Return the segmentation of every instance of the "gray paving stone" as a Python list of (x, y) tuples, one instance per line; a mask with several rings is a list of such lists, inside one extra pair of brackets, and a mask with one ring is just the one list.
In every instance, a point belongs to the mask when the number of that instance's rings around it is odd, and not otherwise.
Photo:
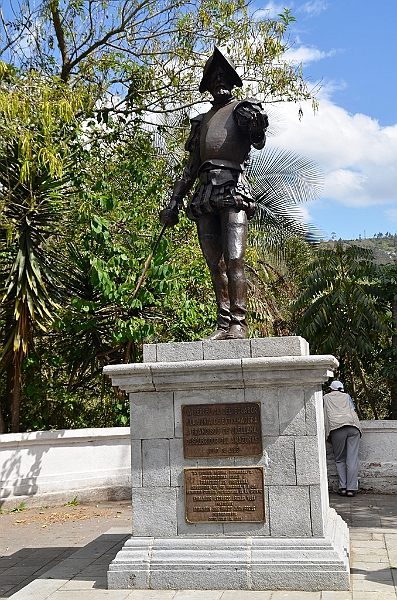
[(206, 591), (200, 590), (184, 590), (178, 591), (175, 595), (175, 600), (220, 600), (222, 596), (223, 591), (216, 591), (212, 590), (210, 591), (204, 590)]
[(373, 540), (363, 539), (361, 540), (354, 540), (354, 548), (366, 548), (367, 550), (371, 549), (371, 550), (376, 548), (385, 550), (385, 540)]
[[(83, 579), (77, 577), (69, 581), (63, 585), (60, 589), (60, 591), (79, 590), (94, 589), (102, 588), (107, 589), (107, 576), (99, 577), (93, 577), (90, 579), (86, 574)], [(102, 573), (104, 573), (106, 569), (102, 569)]]
[(271, 600), (272, 594), (274, 592), (268, 591), (249, 591), (241, 590), (237, 591), (233, 590), (234, 591), (224, 591), (221, 597), (221, 600)]
[(57, 590), (57, 591), (49, 596), (50, 600), (83, 600), (95, 600), (103, 598), (107, 598), (110, 600), (125, 600), (129, 594), (128, 590), (115, 590), (97, 589), (71, 590), (62, 590)]
[(396, 600), (396, 592), (392, 591), (373, 592), (375, 591), (353, 591), (353, 600)]
[(52, 598), (54, 594), (61, 586), (67, 582), (67, 580), (49, 580), (37, 579), (16, 593), (12, 595), (12, 600), (43, 600), (48, 597)]
[(351, 592), (346, 591), (342, 592), (330, 591), (322, 591), (321, 598), (321, 600), (353, 600), (353, 593)]
[(290, 591), (275, 591), (272, 595), (271, 600), (300, 600), (304, 598), (306, 600), (321, 600), (321, 592), (312, 592)]
[(173, 590), (132, 590), (127, 597), (128, 600), (173, 600), (177, 592)]
[(356, 579), (352, 576), (352, 581), (353, 593), (357, 591), (370, 592), (378, 592), (380, 593), (394, 591), (394, 586), (388, 582), (382, 581), (374, 581), (367, 579)]

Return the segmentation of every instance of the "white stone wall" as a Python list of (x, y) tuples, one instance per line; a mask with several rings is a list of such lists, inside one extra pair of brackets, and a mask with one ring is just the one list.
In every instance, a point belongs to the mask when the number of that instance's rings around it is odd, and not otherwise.
[[(360, 443), (358, 476), (360, 490), (378, 493), (397, 494), (397, 421), (390, 421), (372, 420), (370, 421), (361, 421), (361, 425), (363, 434)], [(327, 443), (327, 469), (330, 489), (337, 490), (339, 486), (331, 443)]]
[(77, 495), (79, 501), (113, 500), (131, 497), (131, 470), (130, 431), (129, 427), (50, 431), (0, 435), (0, 505), (9, 509), (23, 502), (28, 506), (60, 505), (70, 501)]
[[(77, 495), (80, 501), (125, 498), (131, 498), (131, 472), (130, 429), (124, 428), (69, 430), (0, 435), (0, 506), (10, 509), (24, 501), (28, 506), (57, 505), (70, 501)], [(361, 489), (381, 493), (397, 493), (397, 421), (362, 421), (363, 435), (360, 447), (359, 477)], [(338, 489), (331, 444), (327, 444), (327, 455), (328, 477), (331, 489)], [(267, 476), (267, 484), (277, 475), (269, 468)], [(133, 445), (134, 463), (137, 459), (137, 446)], [(151, 472), (152, 477), (162, 477), (161, 473)], [(270, 410), (263, 416), (270, 418)], [(288, 452), (288, 448), (284, 448), (281, 453)], [(138, 475), (135, 467), (132, 474)], [(148, 455), (144, 461), (151, 459)], [(161, 447), (156, 450), (161, 453)], [(152, 447), (151, 452), (157, 451)]]

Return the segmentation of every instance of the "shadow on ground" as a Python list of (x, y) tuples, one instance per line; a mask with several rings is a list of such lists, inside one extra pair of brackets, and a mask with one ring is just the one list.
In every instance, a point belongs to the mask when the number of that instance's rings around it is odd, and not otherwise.
[(9, 597), (36, 579), (53, 579), (68, 580), (73, 579), (93, 582), (91, 587), (95, 589), (107, 589), (106, 575), (108, 566), (128, 537), (124, 534), (103, 534), (82, 548), (68, 547), (26, 548), (7, 556), (0, 557), (0, 599)]

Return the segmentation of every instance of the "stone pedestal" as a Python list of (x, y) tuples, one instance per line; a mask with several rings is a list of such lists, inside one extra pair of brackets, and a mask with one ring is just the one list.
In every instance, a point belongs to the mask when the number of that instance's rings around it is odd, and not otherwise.
[[(321, 386), (338, 364), (333, 356), (310, 356), (306, 341), (298, 337), (210, 341), (148, 345), (144, 346), (144, 363), (104, 367), (113, 384), (130, 393), (131, 415), (132, 490), (132, 536), (109, 566), (108, 585), (110, 589), (157, 589), (346, 590), (349, 586), (348, 529), (343, 521), (328, 504), (328, 497)], [(265, 522), (208, 522), (188, 523), (185, 517), (184, 469), (202, 467), (264, 467)], [(259, 403), (261, 408), (261, 429), (263, 453), (257, 457), (231, 456), (208, 458), (183, 458), (182, 406), (220, 404), (224, 403)]]

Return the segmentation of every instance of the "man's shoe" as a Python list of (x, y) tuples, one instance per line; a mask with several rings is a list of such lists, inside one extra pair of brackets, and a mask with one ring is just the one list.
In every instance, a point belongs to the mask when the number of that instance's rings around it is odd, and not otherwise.
[(220, 340), (224, 340), (227, 338), (228, 334), (228, 330), (220, 329), (215, 330), (212, 334), (205, 338), (202, 339), (204, 340), (208, 340), (213, 341)]
[(226, 339), (246, 339), (248, 336), (248, 329), (246, 326), (239, 324), (232, 324), (229, 329)]

